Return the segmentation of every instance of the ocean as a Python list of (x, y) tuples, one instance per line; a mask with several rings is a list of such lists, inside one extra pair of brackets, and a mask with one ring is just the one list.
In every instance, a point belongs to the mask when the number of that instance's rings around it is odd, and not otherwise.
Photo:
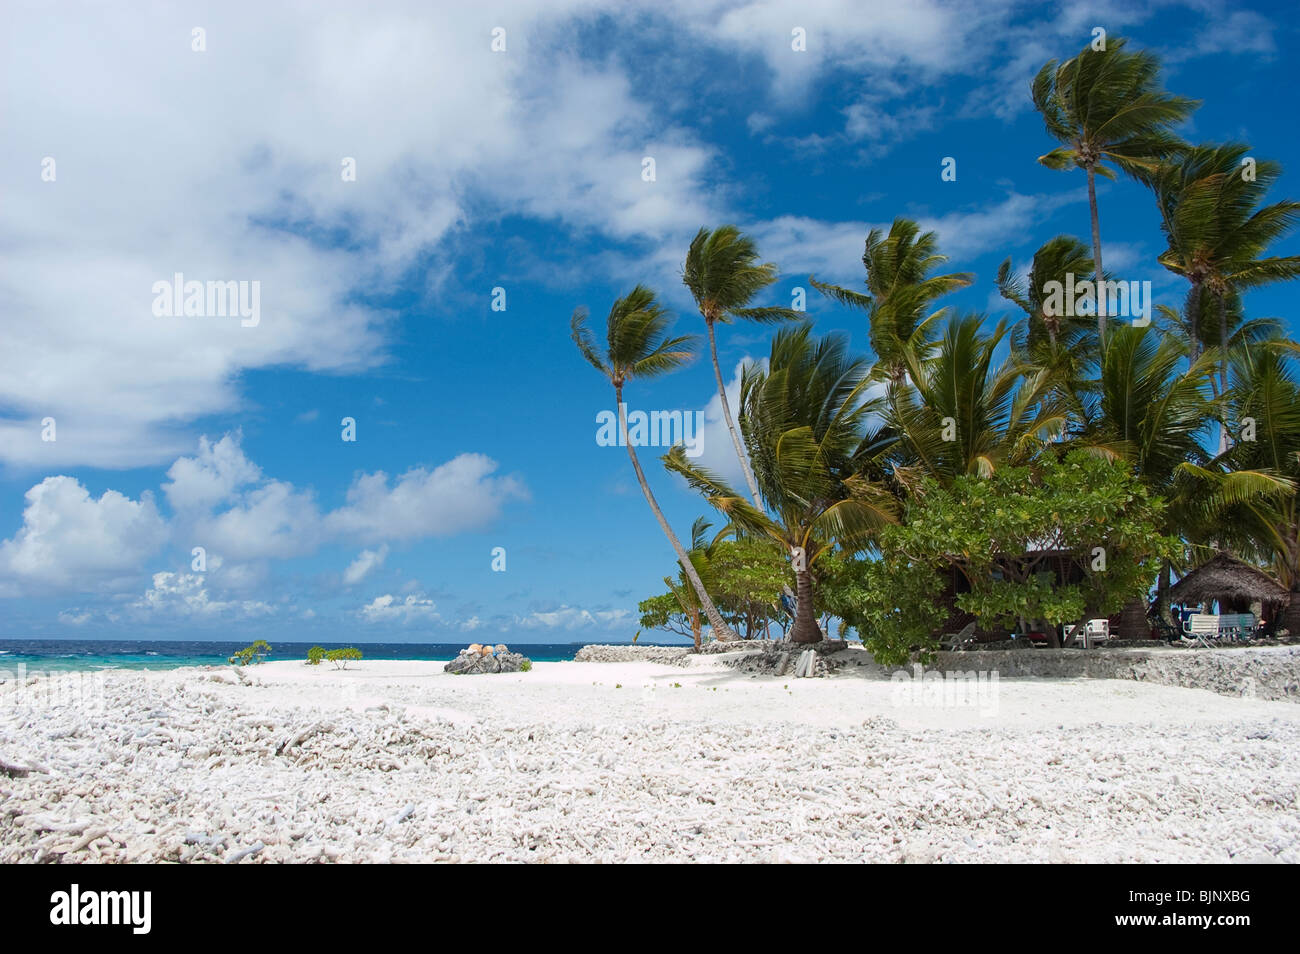
[[(225, 665), (232, 654), (249, 644), (245, 641), (140, 641), (45, 639), (0, 639), (0, 671), (14, 671), (19, 664), (25, 664), (28, 671), (90, 671), (119, 668), (130, 669), (171, 669), (184, 666)], [(265, 660), (305, 660), (312, 645), (321, 645), (328, 649), (354, 644), (366, 659), (411, 660), (451, 660), (468, 643), (320, 643), (271, 641), (273, 649)], [(546, 662), (571, 660), (578, 649), (592, 641), (575, 643), (545, 644), (506, 644), (535, 661)]]

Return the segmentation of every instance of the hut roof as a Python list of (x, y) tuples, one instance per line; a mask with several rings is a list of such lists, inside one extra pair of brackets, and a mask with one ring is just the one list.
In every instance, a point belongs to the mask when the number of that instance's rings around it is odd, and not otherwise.
[(1261, 570), (1225, 553), (1219, 553), (1209, 561), (1189, 572), (1170, 588), (1169, 597), (1175, 603), (1201, 603), (1219, 600), (1243, 600), (1279, 604), (1290, 603), (1290, 592)]

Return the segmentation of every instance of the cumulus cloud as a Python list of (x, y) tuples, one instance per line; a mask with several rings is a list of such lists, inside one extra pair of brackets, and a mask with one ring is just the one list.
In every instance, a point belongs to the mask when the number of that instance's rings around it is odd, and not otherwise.
[(39, 589), (51, 588), (89, 590), (101, 588), (138, 573), (142, 563), (157, 552), (166, 540), (167, 526), (148, 491), (136, 501), (112, 489), (95, 498), (79, 481), (69, 476), (49, 476), (26, 492), (22, 526), (12, 538), (0, 542), (0, 575)]
[[(161, 514), (150, 491), (133, 500), (111, 489), (96, 500), (80, 482), (69, 476), (48, 477), (27, 491), (22, 527), (11, 538), (0, 542), (0, 597), (18, 596), (25, 585), (58, 590), (91, 591), (128, 583), (143, 574), (145, 563), (169, 542), (186, 550), (201, 545), (223, 591), (247, 591), (263, 582), (266, 562), (308, 555), (326, 544), (342, 541), (370, 544), (345, 571), (345, 582), (357, 583), (385, 562), (390, 542), (449, 536), (489, 525), (509, 502), (529, 499), (527, 486), (517, 476), (496, 474), (498, 463), (482, 454), (464, 453), (432, 469), (414, 468), (393, 479), (383, 472), (357, 475), (342, 507), (323, 511), (311, 489), (267, 477), (244, 453), (238, 431), (214, 441), (201, 437), (197, 454), (175, 460), (161, 489), (175, 512), (170, 521)], [(160, 602), (176, 602), (166, 586), (159, 588)]]
[(158, 572), (153, 575), (153, 584), (140, 599), (131, 604), (133, 609), (143, 611), (151, 616), (164, 615), (183, 617), (208, 618), (222, 617), (243, 618), (271, 615), (275, 609), (266, 602), (254, 600), (223, 600), (210, 598), (204, 574)]
[[(193, 52), (188, 20), (86, 4), (77, 9), (78, 30), (51, 30), (39, 8), (7, 9), (8, 67), (34, 90), (63, 89), (65, 96), (15, 96), (5, 112), (6, 254), (0, 264), (0, 406), (0, 459), (25, 465), (130, 467), (167, 461), (189, 444), (191, 421), (238, 408), (245, 371), (286, 366), (326, 372), (359, 371), (383, 363), (393, 315), (359, 301), (424, 265), (450, 260), (446, 240), (475, 215), (506, 208), (581, 230), (598, 229), (619, 237), (656, 240), (719, 214), (704, 180), (714, 151), (655, 112), (651, 90), (637, 89), (617, 60), (588, 61), (567, 38), (575, 19), (592, 13), (588, 0), (514, 3), (509, 14), (509, 55), (492, 54), (488, 41), (501, 16), (473, 5), (445, 6), (433, 17), (427, 4), (413, 0), (372, 8), (336, 6), (324, 17), (299, 6), (233, 2), (205, 12), (206, 53)], [(153, 285), (180, 273), (192, 281), (259, 281), (262, 317), (254, 328), (223, 318), (162, 318), (152, 314)], [(39, 421), (49, 415), (59, 421), (60, 441), (41, 442)], [(54, 181), (42, 181), (31, 163), (46, 155), (56, 160)], [(660, 167), (656, 183), (641, 180), (641, 158), (649, 151)], [(345, 157), (356, 162), (355, 182), (340, 175)], [(239, 130), (219, 146), (212, 130)]]
[(510, 476), (494, 477), (498, 464), (483, 454), (465, 453), (433, 469), (413, 468), (392, 481), (383, 471), (359, 476), (348, 490), (345, 506), (326, 515), (324, 521), (328, 530), (338, 537), (369, 542), (449, 535), (486, 524), (496, 518), (507, 501), (528, 499), (528, 493), (522, 481)]
[[(715, 389), (703, 409), (704, 425), (700, 435), (701, 453), (695, 463), (720, 476), (735, 490), (748, 498), (748, 487), (722, 412), (721, 401)], [(733, 374), (726, 386), (727, 399), (734, 420), (738, 420), (741, 373), (744, 366), (753, 360), (747, 356), (737, 363)]]
[(168, 481), (162, 488), (172, 508), (179, 511), (209, 508), (228, 499), (240, 488), (261, 479), (261, 470), (246, 457), (241, 446), (242, 433), (234, 431), (214, 443), (205, 435), (200, 437), (198, 454), (193, 457), (183, 457), (175, 461), (167, 472)]

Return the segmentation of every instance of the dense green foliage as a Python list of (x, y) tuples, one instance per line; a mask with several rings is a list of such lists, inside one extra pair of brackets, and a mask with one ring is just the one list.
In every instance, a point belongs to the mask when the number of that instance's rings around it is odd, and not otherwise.
[[(716, 631), (767, 622), (768, 595), (793, 576), (799, 606), (790, 635), (799, 642), (821, 639), (818, 612), (829, 612), (856, 631), (882, 662), (928, 653), (956, 613), (971, 614), (988, 631), (1042, 631), (1055, 640), (1062, 626), (1098, 616), (1119, 617), (1119, 636), (1147, 636), (1149, 609), (1168, 618), (1170, 579), (1225, 551), (1270, 571), (1294, 595), (1282, 626), (1300, 635), (1300, 386), (1295, 364), (1300, 345), (1284, 336), (1282, 320), (1249, 316), (1244, 297), (1253, 288), (1300, 277), (1300, 257), (1270, 254), (1300, 222), (1300, 202), (1270, 196), (1283, 171), (1242, 144), (1186, 144), (1177, 131), (1199, 104), (1163, 89), (1158, 60), (1120, 37), (1100, 36), (1071, 59), (1046, 63), (1030, 83), (1030, 95), (1057, 147), (1038, 159), (1046, 167), (1086, 172), (1092, 242), (1061, 234), (1041, 245), (1024, 275), (1006, 258), (994, 280), (1012, 315), (949, 314), (940, 299), (975, 280), (967, 273), (947, 272), (937, 235), (902, 217), (865, 239), (865, 290), (809, 280), (826, 297), (864, 313), (873, 359), (853, 354), (843, 335), (816, 336), (807, 322), (777, 329), (767, 359), (743, 370), (737, 434), (722, 394), (748, 495), (673, 448), (662, 461), (727, 519), (736, 554), (751, 540), (773, 547), (774, 561), (731, 566), (717, 545), (677, 548), (684, 572), (640, 605), (641, 623), (698, 637), (709, 593), (717, 601)], [(1133, 278), (1105, 272), (1094, 179), (1117, 170), (1149, 189), (1167, 247), (1155, 262), (1188, 282), (1182, 307), (1146, 301), (1138, 315), (1099, 307), (1057, 313), (1061, 286)], [(720, 392), (713, 326), (738, 318), (776, 322), (792, 317), (779, 308), (750, 307), (777, 271), (733, 225), (701, 230), (688, 252), (685, 279), (706, 322)], [(577, 322), (574, 337), (592, 362), (619, 384), (614, 358), (604, 364)], [(655, 374), (669, 364), (650, 354)]]
[[(779, 548), (769, 540), (760, 538), (718, 539), (707, 545), (701, 537), (710, 525), (698, 520), (690, 557), (726, 621), (746, 639), (758, 637), (773, 623), (780, 624), (784, 615), (779, 609), (779, 598), (783, 589), (794, 584), (794, 578)], [(665, 630), (699, 640), (703, 613), (681, 574), (677, 579), (664, 578), (668, 591), (638, 603), (641, 627)]]
[(869, 624), (867, 643), (881, 661), (901, 661), (913, 647), (931, 648), (947, 614), (938, 594), (942, 572), (955, 567), (970, 589), (955, 596), (955, 607), (976, 616), (982, 626), (1016, 628), (1020, 623), (1045, 632), (1092, 617), (1111, 615), (1148, 587), (1160, 558), (1173, 555), (1179, 541), (1161, 533), (1163, 505), (1123, 464), (1078, 451), (1059, 462), (1048, 455), (1031, 467), (1002, 469), (988, 478), (962, 477), (947, 489), (930, 480), (908, 509), (904, 522), (881, 533), (882, 559), (868, 569), (865, 599), (859, 610)]

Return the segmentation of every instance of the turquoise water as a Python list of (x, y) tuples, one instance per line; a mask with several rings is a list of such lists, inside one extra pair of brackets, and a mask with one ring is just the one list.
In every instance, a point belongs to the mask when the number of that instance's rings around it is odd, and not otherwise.
[[(172, 669), (184, 666), (224, 665), (233, 653), (246, 646), (247, 642), (62, 640), (0, 640), (0, 671), (15, 671), (20, 663), (30, 671), (93, 671), (107, 669)], [(350, 644), (321, 643), (326, 649), (355, 644), (367, 659), (411, 660), (450, 660), (467, 644), (368, 643)], [(539, 662), (571, 660), (584, 643), (516, 644), (510, 647)], [(273, 650), (266, 660), (305, 660), (313, 643), (273, 643)]]

